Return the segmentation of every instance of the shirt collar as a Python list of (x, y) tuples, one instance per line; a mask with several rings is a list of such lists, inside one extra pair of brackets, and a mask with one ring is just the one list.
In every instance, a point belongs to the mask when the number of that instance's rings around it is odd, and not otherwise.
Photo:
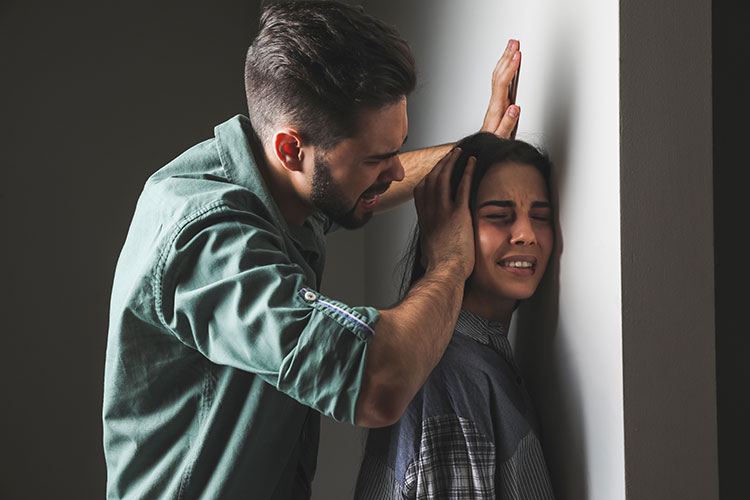
[(462, 309), (459, 314), (456, 324), (455, 330), (456, 334), (468, 337), (477, 342), (491, 348), (503, 356), (509, 363), (514, 364), (512, 349), (507, 334), (506, 327), (499, 322), (490, 321), (478, 315)]
[(218, 152), (225, 172), (229, 181), (234, 184), (239, 185), (247, 189), (257, 196), (260, 200), (272, 213), (277, 222), (282, 223), (280, 227), (286, 226), (278, 207), (268, 191), (254, 156), (250, 141), (255, 135), (249, 119), (242, 115), (237, 115), (229, 120), (216, 126), (214, 130)]
[(270, 212), (278, 227), (282, 229), (286, 235), (296, 242), (299, 247), (308, 251), (318, 251), (317, 238), (313, 233), (309, 218), (302, 227), (294, 227), (287, 224), (266, 185), (253, 152), (250, 141), (254, 140), (256, 136), (248, 117), (241, 115), (236, 116), (216, 126), (214, 130), (216, 142), (222, 165), (229, 181), (247, 189), (257, 196), (262, 203)]

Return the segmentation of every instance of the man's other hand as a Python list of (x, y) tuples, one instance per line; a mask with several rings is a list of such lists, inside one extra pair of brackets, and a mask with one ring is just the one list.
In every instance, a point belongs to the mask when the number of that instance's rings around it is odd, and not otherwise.
[(457, 191), (455, 201), (451, 200), (450, 191), (450, 176), (461, 149), (455, 148), (439, 161), (414, 189), (414, 198), (420, 231), (420, 242), (427, 272), (438, 267), (455, 269), (463, 272), (463, 279), (469, 278), (474, 266), (474, 239), (472, 219), (469, 209), (469, 193), (472, 173), (476, 160), (473, 156), (468, 162)]
[(513, 77), (520, 65), (521, 59), (520, 44), (518, 40), (510, 39), (493, 72), (492, 79), (492, 88), (490, 100), (481, 131), (490, 132), (504, 138), (514, 138), (520, 114), (520, 107), (511, 101), (510, 88)]

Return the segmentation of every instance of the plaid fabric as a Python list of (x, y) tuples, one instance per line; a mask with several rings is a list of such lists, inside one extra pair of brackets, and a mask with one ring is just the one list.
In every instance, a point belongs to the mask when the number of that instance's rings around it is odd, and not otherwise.
[(519, 448), (514, 456), (500, 465), (500, 478), (498, 482), (498, 498), (512, 500), (550, 500), (554, 499), (540, 443), (533, 433), (529, 433), (519, 444)]
[(538, 439), (532, 404), (514, 360), (505, 330), (502, 326), (461, 310), (454, 335), (443, 357), (398, 423), (386, 428), (370, 430), (366, 450), (355, 493), (355, 500), (442, 500), (465, 499), (554, 500), (553, 493), (541, 446)]
[(419, 456), (408, 466), (404, 482), (404, 497), (418, 499), (467, 499), (478, 500), (495, 498), (495, 446), (484, 438), (471, 421), (451, 414), (424, 420)]

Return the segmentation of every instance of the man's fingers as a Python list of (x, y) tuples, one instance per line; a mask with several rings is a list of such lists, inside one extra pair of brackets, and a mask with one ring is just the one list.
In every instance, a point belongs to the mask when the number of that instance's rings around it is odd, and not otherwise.
[(519, 50), (520, 44), (517, 40), (511, 39), (506, 46), (494, 69), (493, 74), (498, 74), (502, 73), (507, 66), (512, 60), (514, 53)]
[(445, 155), (439, 160), (428, 174), (423, 178), (423, 182), (428, 186), (433, 185), (440, 174), (445, 167), (451, 159), (455, 152), (455, 147)]
[(456, 194), (456, 207), (464, 207), (468, 208), (469, 195), (470, 195), (471, 180), (476, 162), (476, 158), (472, 156), (469, 158)]
[(440, 160), (438, 162), (433, 168), (431, 172), (425, 177), (427, 185), (430, 190), (436, 189), (434, 186), (439, 184), (443, 174), (447, 169), (449, 172), (458, 155), (458, 150), (454, 148)]
[(492, 79), (492, 87), (490, 101), (481, 131), (495, 132), (499, 127), (508, 107), (511, 102), (509, 94), (509, 87), (516, 71), (519, 67), (521, 59), (521, 53), (519, 52), (520, 44), (517, 40), (511, 39), (508, 43), (493, 72)]
[(423, 202), (425, 181), (423, 178), (415, 187), (413, 190), (413, 198), (416, 210), (418, 214), (423, 213)]
[(506, 94), (507, 96), (507, 90), (516, 71), (519, 67), (521, 62), (521, 51), (514, 51), (508, 59), (503, 62), (505, 63), (497, 66), (494, 74), (493, 75), (493, 91)]
[(445, 182), (446, 177), (449, 178), (452, 171), (454, 167), (456, 161), (460, 155), (460, 148), (454, 148), (451, 152), (451, 154), (446, 158), (446, 162), (437, 175), (438, 181), (442, 186)]
[(415, 187), (413, 191), (415, 206), (418, 213), (425, 213), (438, 204), (445, 206), (450, 202), (450, 190), (448, 185), (447, 191), (444, 187), (445, 181), (445, 172), (450, 173), (454, 164), (460, 153), (460, 148), (454, 148), (443, 157), (433, 168)]
[(461, 152), (460, 148), (454, 148), (450, 155), (438, 174), (436, 181), (436, 196), (441, 204), (442, 203), (444, 207), (450, 207), (451, 202), (450, 195), (450, 178), (456, 162), (459, 157)]
[[(516, 40), (510, 40), (506, 48), (495, 67), (493, 73), (493, 83), (502, 83), (503, 79), (509, 81), (520, 62), (520, 43)], [(506, 76), (510, 73), (510, 77)]]
[(515, 134), (520, 116), (520, 107), (516, 105), (510, 105), (508, 108), (502, 118), (498, 127), (494, 132), (498, 137), (514, 139), (515, 138)]

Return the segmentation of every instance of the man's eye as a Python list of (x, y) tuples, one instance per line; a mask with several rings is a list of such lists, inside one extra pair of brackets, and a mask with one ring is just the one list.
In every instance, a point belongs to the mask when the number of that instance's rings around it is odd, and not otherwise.
[(487, 214), (485, 217), (489, 219), (498, 219), (500, 220), (509, 218), (509, 215), (507, 214)]
[(548, 223), (552, 220), (551, 216), (541, 215), (532, 215), (532, 219), (539, 221)]

